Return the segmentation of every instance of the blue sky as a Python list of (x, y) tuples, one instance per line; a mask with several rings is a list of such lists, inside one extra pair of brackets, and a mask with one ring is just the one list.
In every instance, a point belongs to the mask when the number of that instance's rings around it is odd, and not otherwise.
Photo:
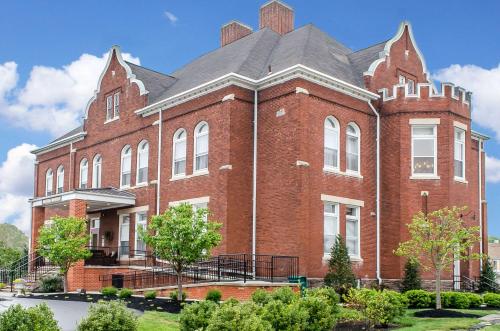
[[(29, 210), (23, 201), (32, 194), (32, 174), (28, 150), (34, 145), (44, 145), (60, 133), (71, 129), (79, 119), (86, 100), (94, 88), (94, 80), (111, 46), (117, 43), (131, 60), (162, 72), (168, 73), (196, 57), (218, 47), (220, 26), (235, 18), (257, 29), (258, 23), (258, 10), (264, 1), (116, 1), (61, 1), (34, 0), (3, 2), (0, 14), (0, 75), (0, 213), (0, 221), (13, 222), (25, 229), (29, 223)], [(500, 206), (498, 197), (500, 193), (500, 145), (496, 137), (500, 137), (500, 68), (500, 22), (498, 18), (500, 2), (492, 0), (473, 5), (443, 1), (306, 1), (288, 0), (289, 4), (295, 9), (297, 27), (313, 23), (350, 48), (360, 49), (393, 37), (401, 20), (408, 20), (412, 23), (416, 40), (425, 57), (428, 68), (436, 78), (453, 81), (473, 91), (475, 129), (490, 135), (493, 139), (487, 143), (488, 171), (487, 199), (489, 203), (489, 224), (490, 234), (500, 235)]]

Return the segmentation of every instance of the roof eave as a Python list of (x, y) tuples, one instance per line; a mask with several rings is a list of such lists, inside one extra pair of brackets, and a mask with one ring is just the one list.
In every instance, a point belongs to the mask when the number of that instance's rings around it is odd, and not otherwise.
[(81, 140), (85, 137), (87, 133), (85, 132), (79, 132), (79, 133), (49, 144), (40, 148), (31, 151), (30, 153), (35, 154), (33, 155), (38, 155), (57, 149), (68, 145), (74, 142), (80, 141)]

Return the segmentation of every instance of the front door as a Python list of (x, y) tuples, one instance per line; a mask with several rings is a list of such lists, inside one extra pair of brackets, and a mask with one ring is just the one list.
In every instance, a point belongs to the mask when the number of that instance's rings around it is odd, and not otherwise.
[(128, 256), (129, 252), (129, 244), (130, 222), (130, 216), (128, 215), (121, 215), (120, 218), (119, 239), (119, 248), (120, 256)]
[(100, 219), (98, 218), (94, 218), (90, 220), (90, 246), (93, 248), (97, 248), (99, 245), (99, 237)]

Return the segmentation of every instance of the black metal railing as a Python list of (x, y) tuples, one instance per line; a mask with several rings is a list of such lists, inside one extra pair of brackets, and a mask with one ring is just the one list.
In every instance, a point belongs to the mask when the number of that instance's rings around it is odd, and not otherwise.
[(453, 277), (453, 290), (455, 291), (476, 292), (478, 291), (478, 283), (474, 280), (466, 276), (462, 275), (458, 275)]
[(496, 281), (495, 279), (490, 279), (486, 277), (483, 276), (483, 277), (475, 277), (475, 282), (479, 285), (481, 278), (482, 278), (482, 282), (494, 292), (500, 292), (500, 286)]
[(36, 282), (43, 276), (57, 270), (57, 266), (53, 265), (49, 260), (44, 257), (40, 256), (35, 252), (24, 256), (20, 259), (12, 264), (9, 268), (0, 270), (0, 282), (10, 285), (11, 292), (13, 289), (14, 281), (17, 279), (23, 279), (29, 282)]
[(130, 250), (128, 246), (126, 248), (123, 246), (119, 247), (115, 246), (106, 246), (100, 247), (92, 246), (88, 247), (92, 254), (92, 256), (86, 259), (83, 263), (87, 266), (112, 266), (123, 265), (143, 267), (152, 267), (156, 266), (155, 257), (151, 252), (142, 250)]
[[(230, 255), (221, 255), (205, 260), (200, 261), (185, 268), (182, 272), (182, 276), (181, 283), (186, 284), (209, 282), (232, 281), (241, 281), (256, 280), (274, 282), (286, 282), (291, 277), (297, 277), (299, 274), (299, 268), (298, 257), (290, 256), (257, 255), (245, 254), (232, 254)], [(177, 284), (177, 275), (174, 269), (165, 261), (157, 260), (155, 266), (146, 270), (117, 274), (102, 275), (99, 277), (103, 287), (107, 286), (114, 285), (113, 281), (119, 279), (120, 286), (131, 288), (147, 288), (163, 286), (169, 286)]]

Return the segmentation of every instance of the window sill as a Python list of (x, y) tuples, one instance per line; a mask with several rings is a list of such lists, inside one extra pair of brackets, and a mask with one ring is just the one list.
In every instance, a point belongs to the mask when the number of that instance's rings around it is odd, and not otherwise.
[(140, 183), (136, 183), (136, 184), (134, 188), (139, 188), (143, 187), (148, 186), (148, 182), (144, 182)]
[[(349, 256), (350, 260), (350, 261), (355, 262), (363, 262), (363, 259), (359, 256)], [(327, 262), (331, 259), (331, 255), (329, 254), (324, 254), (322, 260)]]
[(113, 118), (105, 121), (104, 124), (107, 124), (115, 121), (119, 119), (119, 117), (117, 116)]
[(202, 171), (196, 172), (190, 175), (183, 175), (173, 176), (171, 179), (170, 177), (170, 181), (174, 181), (187, 179), (200, 176), (209, 175), (209, 171), (207, 170)]
[(468, 184), (468, 181), (463, 178), (458, 177), (454, 177), (454, 181), (465, 184)]
[(344, 176), (356, 178), (363, 179), (363, 176), (358, 173), (349, 172), (345, 172), (338, 170), (340, 169), (334, 168), (324, 167), (323, 170), (324, 173), (329, 173), (336, 174)]
[(434, 175), (425, 175), (427, 176), (419, 175), (413, 175), (409, 177), (412, 180), (440, 180), (440, 176)]

